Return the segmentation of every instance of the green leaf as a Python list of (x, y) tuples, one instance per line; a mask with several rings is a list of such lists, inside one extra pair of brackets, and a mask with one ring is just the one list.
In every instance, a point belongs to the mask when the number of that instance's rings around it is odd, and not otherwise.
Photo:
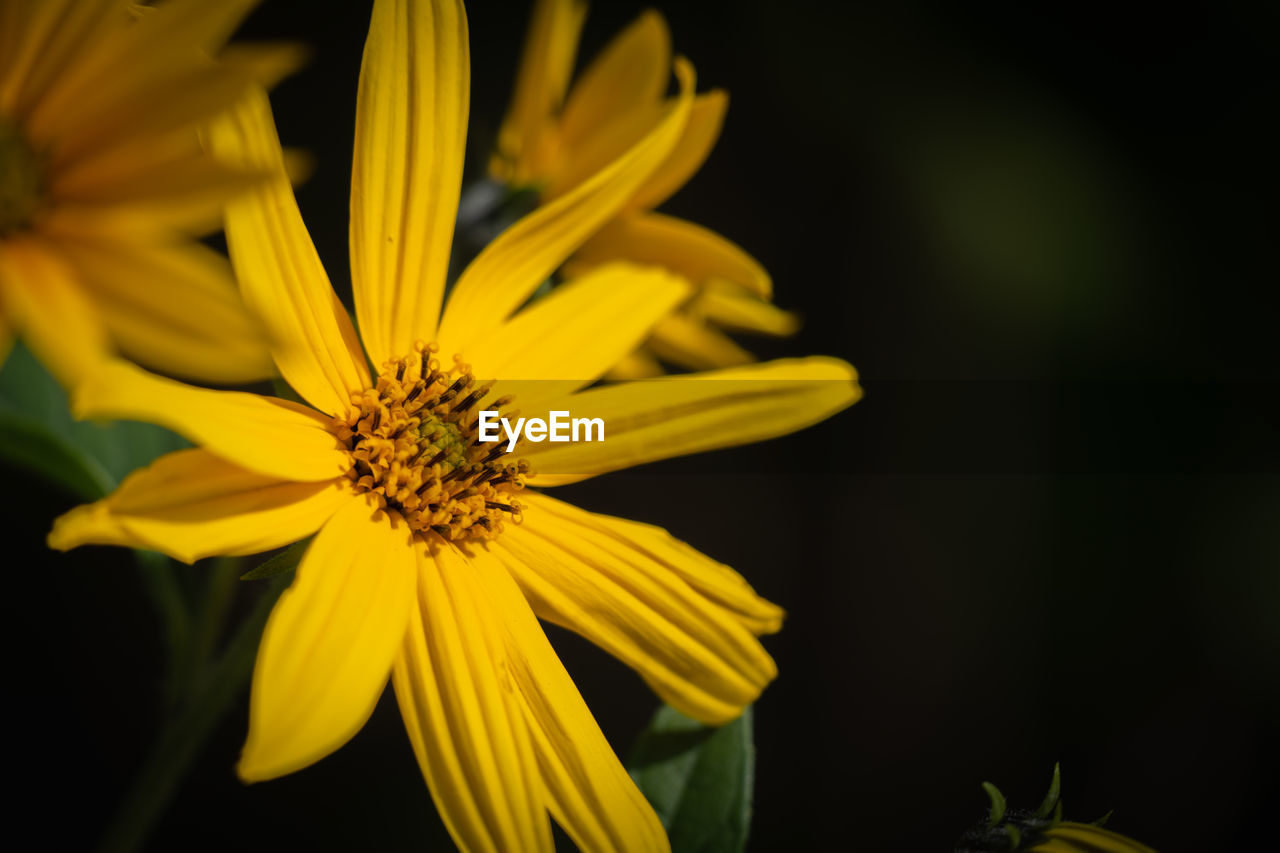
[(74, 421), (65, 392), (25, 346), (16, 344), (0, 370), (0, 459), (41, 477), (82, 499), (94, 500), (108, 493), (129, 473), (168, 452), (191, 445), (168, 430), (149, 424), (131, 422), (99, 423)]
[(240, 576), (241, 581), (257, 580), (275, 577), (294, 571), (297, 567), (311, 541), (312, 537), (294, 543), (256, 567)]
[(718, 728), (705, 726), (664, 704), (638, 739), (627, 767), (631, 775), (654, 808), (667, 830), (674, 853), (736, 853), (744, 849), (749, 830), (754, 776), (754, 748), (752, 740), (752, 709), (748, 707), (738, 719)]

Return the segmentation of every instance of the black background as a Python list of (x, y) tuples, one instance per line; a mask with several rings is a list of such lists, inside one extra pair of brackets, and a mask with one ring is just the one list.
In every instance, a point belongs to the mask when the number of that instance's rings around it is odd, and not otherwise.
[[(867, 399), (822, 426), (782, 440), (600, 479), (558, 492), (585, 507), (658, 523), (735, 568), (790, 613), (783, 632), (766, 641), (782, 672), (757, 705), (758, 774), (752, 849), (945, 850), (987, 807), (979, 782), (996, 781), (1016, 805), (1034, 806), (1061, 760), (1067, 816), (1087, 821), (1115, 808), (1111, 825), (1164, 851), (1239, 850), (1274, 834), (1280, 587), (1275, 316), (1263, 303), (1276, 283), (1274, 12), (1263, 4), (1149, 9), (1002, 3), (725, 3), (670, 4), (675, 46), (698, 66), (701, 89), (723, 85), (733, 96), (724, 136), (705, 168), (665, 209), (717, 229), (751, 250), (773, 273), (778, 302), (807, 316), (799, 336), (755, 347), (761, 354), (837, 354), (862, 371)], [(10, 627), (11, 778), (23, 789), (13, 821), (36, 823), (58, 845), (84, 846), (97, 836), (144, 755), (157, 724), (162, 659), (156, 625), (125, 553), (102, 548), (55, 556), (41, 548), (49, 520), (73, 501), (10, 472)], [(232, 775), (246, 723), (244, 702), (220, 728), (157, 828), (153, 849), (448, 849), (389, 692), (366, 728), (334, 756), (282, 780), (245, 788)], [(267, 0), (242, 31), (244, 38), (296, 38), (314, 47), (312, 64), (272, 95), (284, 143), (311, 150), (318, 166), (298, 199), (336, 286), (348, 286), (346, 217), (355, 88), (369, 4)], [(473, 3), (470, 176), (477, 176), (506, 101), (527, 14), (524, 5)], [(614, 747), (623, 755), (657, 703), (631, 672), (570, 634), (548, 630)], [(642, 7), (598, 2), (587, 21), (582, 57), (589, 57)]]

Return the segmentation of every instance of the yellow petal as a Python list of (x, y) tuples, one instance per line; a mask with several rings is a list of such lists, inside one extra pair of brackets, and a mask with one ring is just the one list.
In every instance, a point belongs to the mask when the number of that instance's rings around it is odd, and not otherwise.
[(283, 165), (283, 158), (265, 94), (258, 91), (211, 130), (210, 137), (215, 153), (241, 165), (273, 169), (275, 177), (228, 204), (226, 227), (228, 246), (246, 304), (266, 323), (273, 342), (273, 357), (285, 380), (316, 408), (333, 415), (349, 409), (351, 394), (370, 386), (367, 366), (348, 315), (334, 293), (303, 222)]
[(639, 141), (668, 114), (669, 105), (660, 98), (644, 106), (634, 109), (598, 128), (570, 148), (564, 146), (558, 136), (552, 138), (548, 149), (542, 153), (548, 165), (538, 181), (540, 202), (548, 204), (573, 189), (622, 155)]
[(275, 373), (263, 327), (242, 303), (229, 263), (220, 255), (197, 243), (167, 246), (132, 246), (122, 242), (77, 240), (64, 243), (62, 248), (91, 293), (117, 346), (131, 359), (169, 374), (210, 382), (241, 384), (268, 378)]
[[(475, 375), (482, 378), (502, 378), (505, 392), (514, 392), (520, 405), (526, 412), (534, 399), (545, 399), (548, 387), (556, 394), (568, 393), (592, 382), (642, 341), (652, 327), (690, 293), (688, 283), (659, 269), (641, 268), (619, 263), (599, 268), (597, 271), (553, 290), (552, 293), (518, 314), (475, 346), (473, 360), (469, 355)], [(504, 386), (512, 380), (534, 380), (519, 383), (513, 389)]]
[(272, 609), (259, 649), (251, 685), (249, 734), (237, 769), (244, 781), (259, 781), (284, 775), (311, 764), (339, 748), (357, 732), (370, 715), (386, 683), (394, 659), (402, 643), (414, 598), (415, 576), (411, 534), (402, 518), (377, 509), (372, 494), (368, 493), (343, 505), (326, 523), (307, 550), (292, 584)]
[(1048, 840), (1030, 849), (1037, 851), (1061, 851), (1065, 853), (1135, 853), (1156, 853), (1153, 849), (1132, 839), (1098, 826), (1067, 821), (1057, 824), (1043, 833)]
[(665, 372), (662, 366), (647, 348), (642, 346), (620, 359), (606, 374), (605, 378), (611, 381), (625, 381), (661, 377)]
[(74, 271), (47, 246), (32, 239), (10, 238), (0, 245), (0, 298), (13, 329), (22, 337), (45, 366), (67, 387), (71, 387), (99, 364), (111, 351), (106, 331), (91, 299), (75, 276)]
[(154, 375), (122, 361), (109, 361), (88, 375), (73, 393), (72, 408), (76, 418), (140, 420), (167, 427), (217, 455), (246, 469), (282, 479), (312, 482), (334, 479), (350, 467), (350, 458), (329, 428), (332, 421), (307, 407), (284, 400), (247, 393), (201, 389)]
[(671, 39), (665, 20), (655, 10), (647, 10), (611, 41), (578, 78), (568, 95), (561, 118), (563, 145), (571, 149), (581, 140), (598, 132), (600, 128), (636, 109), (643, 109), (661, 100), (666, 91), (671, 60)]
[(661, 698), (690, 716), (713, 725), (734, 719), (776, 675), (776, 666), (750, 630), (733, 613), (706, 598), (662, 562), (594, 521), (590, 514), (536, 493), (529, 493), (524, 524), (509, 527), (491, 546), (496, 553), (509, 555), (504, 561), (540, 617), (575, 631), (637, 670)]
[(491, 169), (497, 179), (515, 186), (524, 186), (537, 179), (539, 149), (553, 132), (554, 119), (561, 107), (574, 66), (580, 32), (586, 16), (587, 4), (582, 0), (536, 0), (515, 82), (512, 101), (499, 132)]
[(643, 555), (677, 576), (703, 597), (722, 608), (756, 635), (770, 634), (780, 630), (785, 613), (781, 608), (761, 597), (741, 575), (728, 566), (714, 560), (657, 526), (596, 513), (588, 513), (570, 505), (538, 494), (535, 500), (540, 508), (569, 520), (574, 520), (607, 535)]
[(250, 472), (199, 448), (169, 453), (147, 467), (134, 472), (107, 498), (75, 509), (57, 519), (48, 540), (50, 547), (64, 551), (87, 544), (121, 545), (160, 551), (188, 564), (209, 556), (257, 554), (310, 536), (344, 504), (354, 498), (348, 478), (314, 483), (297, 483)]
[(250, 79), (215, 65), (208, 59), (258, 0), (229, 0), (219, 3), (183, 0), (161, 4), (135, 21), (117, 4), (113, 21), (107, 21), (84, 48), (66, 62), (57, 82), (35, 103), (26, 126), (33, 139), (52, 140), (51, 160), (58, 166), (131, 136), (184, 126), (217, 115), (245, 91)]
[(652, 461), (773, 438), (811, 426), (855, 403), (861, 395), (856, 372), (849, 364), (834, 358), (815, 357), (791, 359), (688, 375), (623, 383), (584, 391), (564, 399), (555, 407), (571, 411), (575, 417), (602, 418), (605, 424), (604, 441), (557, 444), (526, 444), (516, 450), (529, 459), (537, 473), (532, 484), (540, 486), (561, 484)]
[(511, 677), (538, 754), (538, 765), (552, 814), (581, 850), (604, 851), (668, 851), (667, 837), (654, 811), (628, 775), (601, 732), (585, 702), (554, 651), (525, 598), (502, 563), (494, 554), (476, 549), (470, 564), (485, 593), (485, 598), (501, 626), (505, 653), (504, 668)]
[(47, 217), (48, 227), (63, 232), (133, 235), (144, 235), (154, 240), (176, 233), (198, 234), (216, 229), (228, 201), (263, 180), (263, 173), (231, 168), (204, 155), (179, 153), (171, 159), (160, 159), (157, 149), (151, 149), (151, 163), (138, 162), (137, 157), (124, 168), (109, 172), (99, 166), (111, 164), (93, 163), (94, 173), (69, 170), (56, 176), (50, 188), (51, 206)]
[(417, 606), (412, 609), (402, 648), (392, 671), (395, 692), (412, 745), (439, 812), (455, 842), (463, 851), (549, 851), (553, 849), (531, 738), (504, 653), (500, 612), (493, 607), (468, 560), (450, 546), (443, 546), (433, 555), (421, 541), (414, 544), (418, 557)]
[[(222, 199), (230, 198), (245, 185), (263, 176), (251, 169), (246, 175), (230, 169), (215, 170), (193, 122), (210, 120), (229, 108), (256, 84), (268, 87), (303, 64), (308, 54), (304, 48), (293, 44), (235, 45), (222, 52), (215, 70), (201, 65), (197, 70), (167, 82), (168, 92), (155, 94), (143, 102), (151, 105), (149, 123), (128, 122), (110, 139), (104, 139), (67, 162), (57, 164), (50, 192), (56, 199), (169, 198), (168, 208), (181, 209), (174, 201), (185, 185), (196, 185), (186, 192), (218, 201), (211, 192), (219, 185), (206, 186), (219, 179), (224, 185)], [(157, 204), (158, 213), (170, 213), (169, 227), (182, 225), (176, 214)], [(221, 206), (217, 210), (215, 226), (220, 227)]]
[(788, 336), (794, 334), (801, 324), (797, 314), (779, 308), (767, 301), (738, 287), (721, 281), (709, 283), (700, 290), (690, 307), (690, 313), (703, 317), (719, 326), (740, 331), (777, 336)]
[(754, 356), (723, 333), (696, 319), (683, 314), (673, 314), (663, 319), (654, 329), (648, 345), (657, 357), (671, 364), (696, 370), (705, 370), (747, 364), (755, 361)]
[(637, 212), (621, 216), (609, 223), (579, 249), (567, 269), (572, 275), (594, 265), (616, 260), (663, 266), (684, 276), (696, 284), (718, 279), (737, 284), (767, 299), (772, 295), (772, 282), (768, 273), (755, 259), (730, 241), (710, 230), (688, 221), (652, 212)]
[(466, 15), (459, 0), (437, 0), (421, 3), (404, 0), (379, 0), (375, 4), (363, 58), (357, 104), (350, 229), (351, 268), (357, 316), (367, 351), (375, 365), (412, 353), (414, 340), (433, 340), (446, 278), (461, 182), (469, 103), (469, 63)]
[(728, 94), (723, 90), (716, 89), (696, 98), (690, 114), (689, 121), (679, 142), (668, 157), (628, 203), (631, 209), (656, 208), (682, 187), (702, 166), (719, 137), (728, 105)]
[(4, 3), (6, 31), (9, 27), (18, 41), (16, 52), (3, 54), (8, 66), (0, 76), (0, 103), (9, 115), (27, 114), (47, 97), (49, 89), (81, 61), (86, 53), (92, 53), (127, 23), (120, 0), (46, 0), (35, 2)]
[(611, 218), (659, 163), (667, 156), (687, 121), (694, 83), (693, 69), (687, 62), (678, 61), (675, 69), (681, 85), (681, 96), (662, 121), (627, 153), (570, 192), (526, 216), (496, 238), (462, 273), (447, 303), (438, 338), (443, 354), (468, 351), (467, 345), (501, 324), (593, 232)]

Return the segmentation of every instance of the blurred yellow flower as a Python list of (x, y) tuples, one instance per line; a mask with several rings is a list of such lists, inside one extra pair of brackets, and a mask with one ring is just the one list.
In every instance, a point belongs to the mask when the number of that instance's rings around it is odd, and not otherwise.
[[(779, 629), (783, 614), (733, 572), (655, 527), (584, 511), (524, 486), (556, 485), (647, 461), (783, 435), (851, 405), (860, 394), (852, 367), (835, 359), (813, 358), (585, 390), (688, 293), (686, 282), (659, 269), (607, 264), (518, 312), (538, 285), (650, 178), (680, 141), (693, 105), (693, 71), (678, 62), (680, 95), (652, 128), (598, 172), (508, 229), (466, 268), (440, 312), (461, 176), (469, 103), (469, 54), (465, 14), (458, 0), (376, 0), (361, 71), (351, 200), (350, 259), (361, 344), (321, 265), (290, 188), (265, 96), (250, 99), (211, 134), (215, 151), (230, 160), (272, 169), (276, 177), (227, 205), (227, 241), (247, 300), (269, 326), (278, 370), (310, 406), (257, 395), (192, 388), (117, 361), (102, 365), (73, 395), (78, 416), (143, 419), (171, 427), (200, 446), (169, 455), (129, 477), (113, 495), (60, 517), (48, 539), (58, 549), (101, 543), (157, 549), (182, 560), (265, 551), (317, 534), (266, 626), (254, 672), (248, 737), (238, 769), (246, 781), (270, 779), (307, 766), (343, 745), (367, 720), (389, 676), (422, 771), (450, 834), (466, 850), (551, 850), (550, 813), (582, 850), (666, 850), (662, 825), (613, 753), (537, 622), (538, 616), (576, 631), (632, 666), (663, 699), (700, 721), (726, 723), (756, 698), (777, 670), (756, 637)], [(603, 414), (610, 428), (604, 443), (533, 444), (511, 456), (476, 442), (476, 409), (509, 407), (513, 388), (524, 412), (558, 408)], [(560, 476), (530, 473), (531, 463)], [(371, 378), (365, 356), (382, 371)]]
[[(676, 99), (666, 96), (672, 54), (670, 34), (662, 15), (650, 9), (619, 34), (570, 86), (586, 4), (578, 0), (537, 0), (507, 116), (502, 125), (489, 169), (494, 178), (514, 188), (535, 187), (543, 204), (556, 200), (619, 155), (672, 110)], [(636, 378), (663, 373), (657, 358), (682, 368), (705, 369), (748, 363), (755, 358), (725, 333), (725, 329), (785, 337), (798, 329), (797, 317), (772, 305), (772, 278), (754, 258), (725, 238), (697, 224), (653, 211), (687, 182), (705, 160), (719, 136), (728, 103), (727, 93), (718, 89), (696, 97), (683, 135), (666, 159), (635, 192), (615, 217), (577, 251), (563, 271), (571, 279), (613, 259), (664, 266), (698, 286), (688, 299), (656, 325), (645, 344), (626, 356), (611, 372), (612, 378)]]
[(115, 0), (0, 0), (0, 362), (17, 332), (62, 382), (69, 383), (113, 351), (185, 377), (218, 382), (241, 382), (267, 377), (273, 369), (262, 331), (242, 305), (226, 260), (192, 239), (218, 226), (224, 201), (259, 178), (257, 174), (220, 165), (202, 148), (198, 129), (258, 82), (269, 82), (287, 72), (300, 58), (292, 47), (223, 46), (257, 0), (171, 0), (150, 8)]

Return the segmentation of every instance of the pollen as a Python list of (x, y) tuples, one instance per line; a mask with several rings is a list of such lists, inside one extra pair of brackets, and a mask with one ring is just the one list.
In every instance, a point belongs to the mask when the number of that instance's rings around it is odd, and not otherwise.
[(387, 362), (374, 387), (352, 396), (352, 412), (337, 424), (337, 435), (347, 446), (354, 462), (348, 472), (358, 489), (376, 494), (384, 506), (397, 510), (419, 537), (429, 538), (433, 533), (449, 541), (493, 538), (502, 531), (505, 520), (520, 524), (523, 509), (514, 496), (523, 488), (529, 471), (527, 461), (507, 462), (503, 445), (479, 442), (477, 427), (480, 404), (499, 410), (513, 402), (508, 398), (486, 401), (492, 385), (476, 382), (468, 365), (457, 359), (451, 369), (442, 369), (435, 344), (418, 344), (413, 355)]
[(43, 175), (39, 156), (28, 144), (17, 126), (0, 115), (0, 236), (21, 230), (29, 225), (42, 204), (43, 198)]

